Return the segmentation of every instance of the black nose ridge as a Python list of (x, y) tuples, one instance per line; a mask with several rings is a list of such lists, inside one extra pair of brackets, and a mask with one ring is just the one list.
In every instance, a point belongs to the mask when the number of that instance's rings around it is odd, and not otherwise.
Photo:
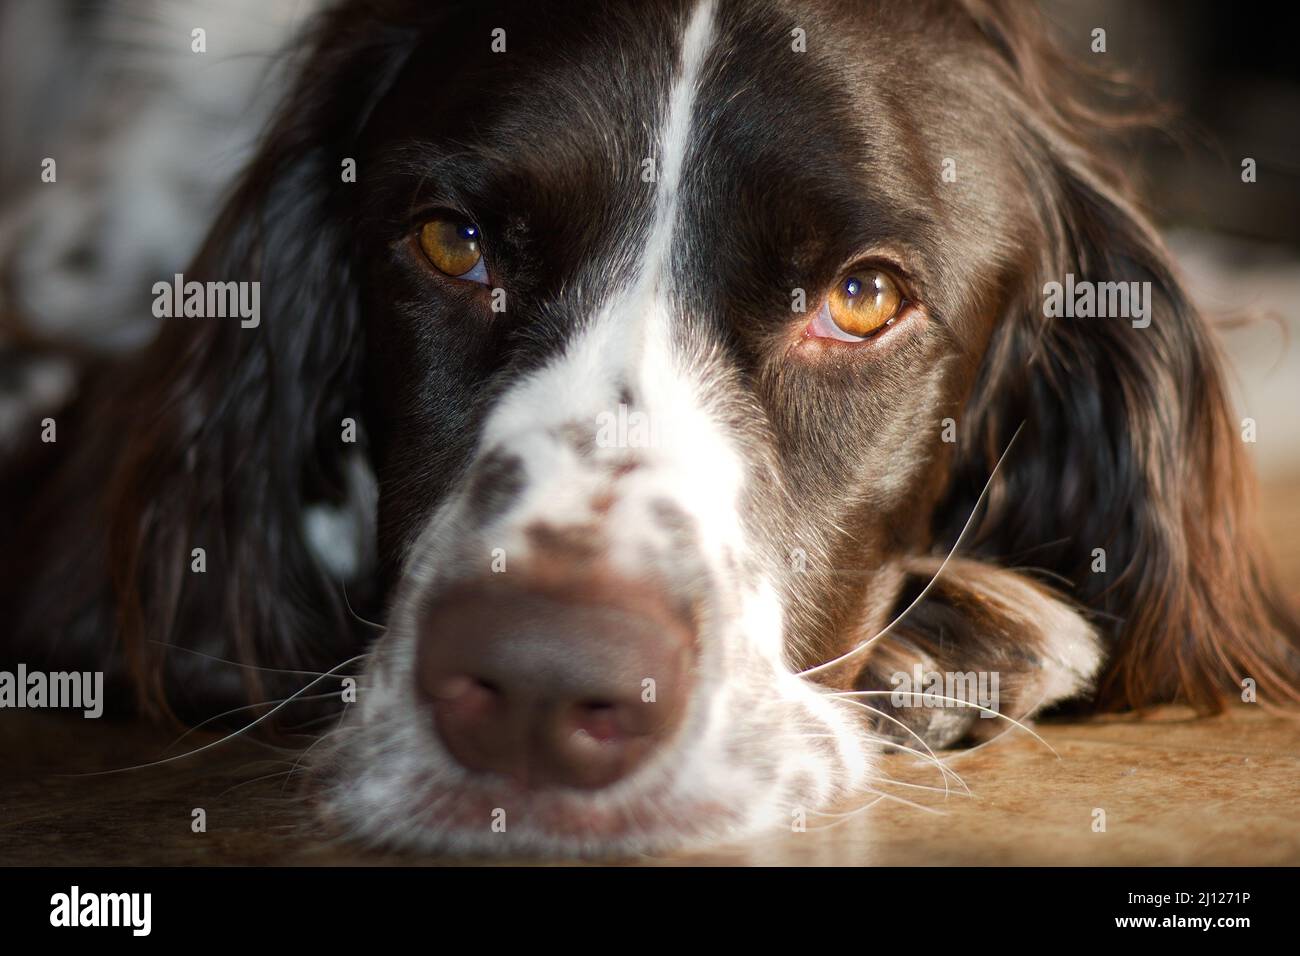
[(436, 732), (452, 756), (467, 770), (505, 775), (521, 786), (595, 789), (609, 786), (642, 764), (680, 723), (688, 699), (695, 644), (693, 630), (654, 589), (635, 583), (607, 580), (542, 588), (490, 579), (459, 587), (430, 603), (421, 617), (416, 670), (419, 691), (431, 702)]

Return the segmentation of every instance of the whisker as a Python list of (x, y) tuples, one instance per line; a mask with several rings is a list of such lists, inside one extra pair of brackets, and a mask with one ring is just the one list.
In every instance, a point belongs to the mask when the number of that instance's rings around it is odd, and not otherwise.
[(925, 812), (941, 816), (947, 815), (945, 811), (920, 804), (892, 794), (881, 793), (877, 791), (867, 791), (876, 794), (876, 798), (865, 805), (845, 812), (808, 811), (817, 816), (835, 818), (834, 822), (820, 826), (811, 826), (807, 828), (809, 832), (826, 830), (836, 827), (860, 815), (870, 809), (883, 800), (889, 800)]
[[(972, 708), (1002, 719), (1023, 730), (1041, 743), (1055, 756), (1060, 759), (1059, 753), (1039, 735), (1026, 725), (1013, 718), (984, 706), (957, 698), (937, 694), (914, 692), (906, 695), (913, 697), (929, 696), (933, 699), (951, 702), (958, 705)], [(899, 692), (891, 690), (873, 691), (838, 692), (830, 695), (835, 697), (892, 695)]]
[[(301, 752), (291, 768), (284, 784), (281, 789), (282, 794), (295, 773), (298, 771), (299, 766), (306, 757), (309, 752), (322, 741), (327, 738), (327, 734), (322, 733), (315, 741), (310, 744)], [(347, 709), (351, 705), (345, 702), (343, 712), (339, 715), (337, 726), (341, 725), (346, 715)]]
[(1023, 420), (1013, 435), (991, 473), (967, 520), (952, 547), (931, 579), (911, 603), (876, 635), (836, 658), (800, 672), (800, 676), (810, 677), (855, 657), (863, 652), (876, 641), (885, 636), (915, 608), (927, 595), (944, 571), (974, 524), (975, 520), (997, 474), (1024, 426)]
[[(1009, 726), (992, 737), (974, 746), (957, 751), (943, 759), (945, 763), (958, 757), (966, 755), (980, 750), (1012, 732), (1015, 726)], [(1044, 693), (1034, 705), (1025, 711), (1022, 717), (1036, 712), (1048, 697)]]
[[(874, 779), (877, 785), (886, 784), (903, 787), (928, 791), (936, 793), (943, 793), (946, 797), (950, 795), (950, 791), (946, 788), (940, 788), (927, 785), (912, 783), (904, 781), (892, 777), (878, 776)], [(974, 794), (968, 791), (964, 795), (973, 798)]]
[(323, 677), (332, 675), (332, 671), (326, 672), (320, 672), (308, 670), (286, 669), (275, 668), (226, 659), (190, 648), (151, 639), (150, 643), (172, 650), (179, 651), (231, 666), (270, 673), (299, 676)]
[(335, 672), (365, 657), (365, 654), (359, 654), (342, 662), (338, 665), (320, 676), (279, 704), (266, 714), (254, 720), (241, 729), (210, 743), (183, 754), (129, 767), (85, 773), (60, 775), (71, 777), (91, 777), (144, 769), (169, 763), (198, 754), (227, 742), (245, 733), (253, 727), (265, 721), (304, 693), (325, 677), (333, 676)]
[[(858, 807), (851, 811), (839, 813), (820, 811), (807, 811), (815, 815), (834, 818), (848, 818), (859, 814), (869, 809), (885, 799), (885, 795), (874, 791), (866, 791), (875, 795), (875, 799), (864, 805)], [(819, 829), (827, 829), (838, 824), (832, 823), (824, 826), (816, 827), (809, 827), (810, 830)], [(842, 819), (837, 822), (844, 822)]]
[(345, 606), (347, 610), (355, 620), (364, 625), (375, 629), (382, 632), (387, 629), (385, 625), (370, 621), (359, 615), (352, 606), (347, 594), (346, 582), (340, 581), (340, 588)]
[[(850, 699), (840, 692), (828, 695), (881, 717), (894, 723), (913, 736), (925, 749), (925, 753), (876, 735), (870, 735), (876, 740), (902, 751), (913, 754), (924, 761), (932, 763), (939, 769), (945, 784), (945, 793), (947, 785), (947, 776), (944, 772), (945, 769), (951, 771), (937, 756), (920, 735), (892, 716), (863, 702)], [(954, 772), (953, 777), (969, 795), (969, 788), (958, 774)]]
[[(291, 698), (280, 698), (246, 704), (209, 717), (189, 728), (163, 750), (164, 754), (171, 750), (193, 733), (199, 730), (208, 724), (233, 714), (248, 710), (287, 702)], [(314, 701), (339, 697), (338, 691), (324, 693), (300, 698), (301, 701)]]
[(291, 770), (281, 770), (262, 775), (233, 784), (217, 794), (216, 799), (220, 800), (235, 790), (260, 782), (291, 773)]

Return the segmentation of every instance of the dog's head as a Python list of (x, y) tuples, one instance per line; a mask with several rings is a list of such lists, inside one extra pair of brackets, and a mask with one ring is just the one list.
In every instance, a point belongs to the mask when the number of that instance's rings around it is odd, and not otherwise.
[[(1206, 704), (1243, 675), (1270, 680), (1276, 625), (1236, 535), (1241, 479), (1219, 367), (1207, 330), (1173, 280), (1161, 248), (1093, 148), (1098, 118), (1073, 99), (1036, 19), (1016, 4), (953, 2), (416, 3), (346, 2), (323, 19), (297, 86), (187, 279), (261, 282), (262, 322), (176, 320), (145, 360), (131, 412), (146, 423), (112, 483), (123, 628), (147, 684), (149, 635), (172, 640), (215, 611), (249, 658), (276, 665), (342, 660), (350, 631), (340, 588), (373, 581), (387, 614), (353, 705), (319, 763), (327, 812), (364, 838), (423, 847), (574, 850), (647, 847), (781, 823), (869, 779), (873, 692), (890, 688), (881, 660), (936, 662), (952, 648), (958, 669), (995, 669), (1017, 715), (1086, 690), (1098, 662), (1097, 631), (1116, 643), (1097, 693), (1106, 706), (1181, 696)], [(1124, 314), (1057, 316), (1044, 299), (1049, 283), (1135, 283)], [(197, 543), (210, 549), (201, 584), (157, 568)], [(1041, 568), (1069, 599), (996, 562)], [(960, 536), (964, 558), (941, 564)]]

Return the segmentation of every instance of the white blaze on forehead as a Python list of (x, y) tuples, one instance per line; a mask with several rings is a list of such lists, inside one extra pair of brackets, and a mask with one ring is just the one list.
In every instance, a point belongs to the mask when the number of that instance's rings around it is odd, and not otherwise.
[[(615, 296), (598, 318), (596, 326), (616, 326), (616, 338), (600, 346), (608, 364), (646, 377), (646, 367), (655, 365), (654, 349), (646, 341), (647, 334), (664, 333), (672, 318), (668, 272), (678, 218), (681, 180), (693, 136), (696, 100), (704, 65), (713, 43), (715, 0), (700, 0), (693, 10), (683, 34), (677, 72), (668, 95), (657, 139), (655, 160), (656, 176), (653, 219), (631, 286)], [(655, 368), (648, 374), (662, 374), (662, 368)]]
[[(699, 0), (684, 29), (674, 78), (666, 100), (662, 103), (655, 149), (654, 211), (649, 231), (630, 285), (613, 293), (557, 360), (524, 381), (504, 397), (486, 432), (487, 445), (516, 436), (522, 424), (534, 428), (576, 421), (587, 422), (610, 407), (616, 385), (637, 385), (637, 400), (644, 405), (647, 381), (676, 374), (671, 334), (673, 317), (667, 273), (679, 207), (680, 185), (692, 138), (696, 98), (704, 66), (713, 43), (715, 0)], [(626, 184), (629, 190), (643, 186), (639, 181)]]
[(693, 12), (684, 34), (680, 59), (680, 70), (670, 94), (666, 119), (659, 139), (658, 182), (654, 220), (643, 258), (638, 285), (653, 293), (657, 289), (671, 249), (671, 240), (677, 217), (679, 190), (682, 172), (691, 139), (696, 98), (703, 66), (713, 40), (714, 0), (701, 0)]

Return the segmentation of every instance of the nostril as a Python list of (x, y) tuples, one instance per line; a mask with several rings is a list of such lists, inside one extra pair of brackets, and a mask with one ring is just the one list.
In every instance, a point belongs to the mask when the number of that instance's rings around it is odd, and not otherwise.
[(624, 729), (620, 724), (617, 706), (613, 702), (602, 700), (594, 700), (578, 703), (574, 708), (575, 731), (585, 733), (596, 740), (604, 742), (611, 742), (624, 737)]

